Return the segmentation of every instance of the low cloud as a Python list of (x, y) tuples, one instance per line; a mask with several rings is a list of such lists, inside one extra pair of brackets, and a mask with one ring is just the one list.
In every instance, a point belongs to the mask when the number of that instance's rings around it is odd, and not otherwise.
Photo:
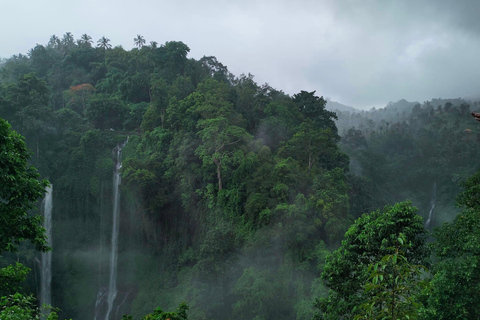
[(37, 43), (46, 44), (51, 35), (72, 32), (77, 38), (85, 32), (96, 40), (105, 34), (113, 44), (129, 49), (133, 47), (133, 38), (141, 33), (148, 42), (183, 41), (191, 48), (190, 56), (198, 59), (205, 55), (214, 55), (235, 74), (252, 73), (260, 83), (267, 82), (276, 88), (291, 94), (304, 90), (316, 90), (318, 94), (346, 104), (365, 108), (382, 105), (402, 98), (421, 101), (437, 97), (472, 96), (478, 94), (480, 66), (477, 60), (480, 52), (480, 1), (451, 2), (446, 0), (416, 1), (318, 1), (306, 0), (293, 2), (280, 0), (274, 1), (163, 1), (141, 0), (134, 2), (108, 0), (100, 2), (92, 0), (74, 3), (56, 0), (30, 1), (2, 3), (3, 12), (9, 12), (0, 23), (1, 30), (9, 30), (0, 35), (3, 44), (0, 50), (0, 57), (5, 58), (17, 53), (25, 53)]

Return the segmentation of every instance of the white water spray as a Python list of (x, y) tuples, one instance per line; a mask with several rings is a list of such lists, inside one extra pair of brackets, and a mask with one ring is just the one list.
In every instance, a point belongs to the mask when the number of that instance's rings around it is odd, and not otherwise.
[(107, 295), (107, 291), (106, 288), (101, 288), (97, 294), (97, 296), (95, 306), (95, 311), (94, 320), (95, 320), (99, 319), (100, 315), (101, 306), (103, 301), (105, 300), (105, 296)]
[(433, 213), (436, 203), (436, 181), (433, 186), (431, 199), (430, 202), (430, 210), (428, 218), (425, 224), (425, 228), (428, 228), (430, 225)]
[[(51, 251), (41, 254), (41, 285), (40, 302), (41, 306), (45, 305), (51, 305), (51, 282), (52, 274), (51, 276), (52, 253)], [(53, 205), (52, 200), (53, 189), (53, 185), (46, 188), (46, 194), (44, 200), (44, 227), (46, 231), (47, 242), (48, 242), (50, 247), (52, 247), (52, 209)]]
[(108, 305), (105, 320), (108, 320), (113, 307), (114, 302), (117, 295), (117, 288), (116, 284), (117, 280), (117, 271), (118, 249), (119, 220), (120, 212), (120, 199), (119, 188), (121, 181), (120, 172), (121, 166), (121, 151), (128, 141), (128, 139), (122, 144), (117, 146), (114, 150), (116, 153), (116, 160), (113, 178), (113, 190), (114, 194), (113, 201), (113, 215), (111, 248), (110, 261), (109, 284), (107, 294), (107, 303)]
[(131, 292), (129, 290), (124, 296), (123, 300), (122, 301), (117, 307), (115, 312), (115, 316), (118, 318), (119, 315), (118, 315), (120, 307), (125, 303), (129, 296)]

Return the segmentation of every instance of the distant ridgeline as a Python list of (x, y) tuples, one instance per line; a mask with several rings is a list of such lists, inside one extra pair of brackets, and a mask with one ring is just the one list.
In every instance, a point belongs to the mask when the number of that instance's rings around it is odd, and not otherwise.
[(458, 99), (434, 99), (421, 104), (404, 100), (388, 104), (385, 108), (366, 111), (336, 111), (338, 118), (336, 124), (342, 137), (341, 142), (342, 150), (349, 155), (351, 172), (367, 178), (370, 182), (372, 195), (379, 205), (410, 199), (420, 208), (426, 221), (430, 208), (430, 200), (432, 187), (436, 181), (438, 197), (434, 224), (438, 225), (453, 218), (457, 210), (454, 205), (455, 196), (460, 191), (459, 183), (480, 169), (478, 160), (480, 139), (480, 126), (469, 113), (479, 109), (480, 103)]
[[(355, 219), (388, 203), (411, 199), (423, 217), (433, 215), (430, 227), (453, 218), (453, 200), (459, 189), (457, 184), (478, 169), (480, 130), (469, 114), (469, 106), (463, 101), (434, 100), (420, 105), (401, 101), (379, 110), (333, 112), (326, 109), (326, 101), (312, 92), (303, 91), (290, 96), (265, 84), (256, 84), (252, 75), (233, 76), (213, 55), (196, 60), (188, 57), (189, 48), (183, 42), (171, 41), (159, 46), (154, 40), (149, 46), (139, 34), (131, 51), (114, 46), (104, 37), (95, 44), (87, 34), (76, 40), (69, 32), (60, 38), (53, 35), (47, 45), (37, 45), (25, 55), (17, 55), (2, 61), (0, 71), (0, 115), (24, 136), (32, 154), (32, 164), (53, 183), (52, 237), (55, 245), (52, 258), (52, 304), (62, 310), (61, 316), (79, 319), (97, 318), (96, 310), (114, 320), (126, 312), (138, 319), (157, 307), (173, 310), (183, 301), (188, 302), (190, 319), (310, 319), (314, 313), (313, 298), (326, 294), (328, 290), (320, 279), (327, 254), (338, 247), (346, 231)], [(17, 256), (35, 271), (35, 260), (26, 247)], [(40, 290), (34, 271), (27, 283), (33, 292)], [(436, 182), (436, 207), (431, 210), (432, 189)], [(120, 163), (117, 145), (122, 147), (121, 168), (115, 164)]]

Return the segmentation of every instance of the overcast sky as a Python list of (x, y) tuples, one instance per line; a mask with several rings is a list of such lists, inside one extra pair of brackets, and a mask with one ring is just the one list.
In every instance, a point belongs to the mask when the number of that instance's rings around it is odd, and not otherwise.
[(83, 32), (89, 34), (95, 41), (102, 36), (109, 38), (112, 45), (121, 45), (126, 49), (133, 48), (133, 38), (140, 33), (148, 42), (182, 41), (191, 48), (190, 57), (198, 59), (205, 55), (213, 55), (236, 75), (252, 73), (258, 83), (268, 83), (275, 88), (291, 94), (304, 90), (312, 91), (336, 101), (361, 108), (380, 107), (403, 98), (422, 102), (431, 98), (480, 97), (480, 1), (444, 0), (418, 1), (346, 1), (298, 0), (294, 1), (206, 0), (129, 0), (82, 0), (78, 1), (58, 0), (0, 0), (1, 17), (0, 22), (0, 57), (5, 58), (18, 53), (25, 53), (37, 43), (46, 44), (53, 33), (60, 37), (66, 32), (72, 32), (77, 40)]

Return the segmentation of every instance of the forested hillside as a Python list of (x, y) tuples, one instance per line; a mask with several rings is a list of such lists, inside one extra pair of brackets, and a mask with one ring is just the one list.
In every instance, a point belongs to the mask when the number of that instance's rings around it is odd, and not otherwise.
[(433, 200), (435, 207), (434, 225), (439, 225), (443, 222), (452, 220), (457, 211), (454, 200), (456, 195), (460, 190), (459, 183), (465, 180), (479, 169), (480, 128), (469, 112), (478, 110), (479, 102), (469, 102), (459, 99), (434, 99), (421, 104), (404, 100), (389, 104), (383, 109), (366, 111), (350, 112), (336, 111), (339, 119), (336, 123), (342, 136), (341, 144), (344, 151), (350, 156), (350, 172), (370, 178), (372, 196), (378, 206), (410, 199), (420, 208), (426, 221)]
[[(455, 257), (462, 256), (470, 273), (459, 277), (468, 282), (478, 272), (471, 248), (479, 249), (474, 230), (479, 205), (475, 202), (478, 175), (468, 180), (458, 204), (466, 207), (459, 219), (437, 232), (437, 258), (431, 260), (426, 244), (425, 220), (428, 228), (456, 218), (455, 197), (462, 189), (458, 185), (478, 170), (479, 130), (465, 101), (432, 101), (421, 105), (404, 102), (371, 112), (329, 111), (321, 94), (304, 91), (289, 95), (266, 84), (257, 84), (252, 75), (234, 76), (216, 57), (188, 58), (189, 46), (179, 41), (147, 44), (139, 34), (131, 51), (111, 44), (105, 36), (95, 43), (86, 33), (77, 40), (68, 32), (61, 39), (53, 35), (47, 45), (37, 45), (25, 55), (17, 55), (0, 62), (0, 116), (25, 137), (32, 155), (31, 162), (53, 185), (53, 219), (52, 305), (61, 309), (60, 317), (79, 319), (101, 318), (120, 319), (125, 312), (138, 319), (159, 306), (172, 311), (185, 300), (189, 308), (188, 319), (312, 319), (334, 319), (360, 317), (371, 320), (378, 307), (359, 306), (370, 301), (369, 293), (361, 293), (371, 274), (368, 265), (381, 260), (381, 270), (395, 270), (398, 257), (406, 286), (413, 289), (402, 296), (414, 306), (404, 313), (432, 319), (460, 319), (461, 315), (477, 313), (464, 293), (461, 306), (446, 310), (440, 301), (457, 295), (458, 290), (442, 291), (456, 276), (450, 261), (464, 263)], [(5, 255), (5, 262), (20, 261), (32, 270), (23, 290), (39, 293), (42, 265), (33, 249), (23, 244), (18, 252)], [(471, 247), (453, 248), (449, 233), (472, 240)], [(119, 212), (118, 256), (112, 258), (113, 236), (116, 232), (114, 213)], [(112, 304), (106, 300), (107, 291), (112, 291), (112, 260), (115, 264), (115, 293)], [(420, 278), (432, 279), (433, 286), (416, 286)], [(410, 199), (418, 211), (407, 202), (393, 203)]]

